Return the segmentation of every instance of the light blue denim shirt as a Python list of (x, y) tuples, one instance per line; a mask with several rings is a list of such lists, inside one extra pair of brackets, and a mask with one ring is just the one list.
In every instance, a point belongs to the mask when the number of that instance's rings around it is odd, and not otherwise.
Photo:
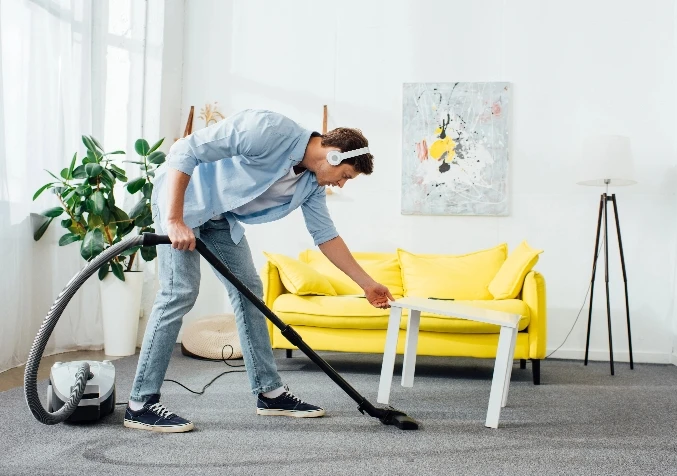
[(184, 200), (184, 221), (190, 228), (196, 228), (217, 215), (223, 215), (230, 223), (232, 240), (238, 244), (244, 234), (244, 228), (240, 222), (251, 224), (270, 222), (282, 218), (301, 206), (307, 228), (317, 246), (339, 236), (327, 210), (325, 187), (318, 184), (315, 174), (309, 171), (301, 176), (290, 202), (248, 215), (235, 215), (232, 210), (255, 199), (302, 160), (312, 132), (301, 127), (290, 119), (280, 114), (263, 110), (245, 110), (177, 141), (170, 149), (165, 166), (159, 168), (154, 184), (152, 207), (155, 220), (161, 220), (162, 227), (166, 229), (167, 204), (166, 169), (173, 168), (191, 176)]

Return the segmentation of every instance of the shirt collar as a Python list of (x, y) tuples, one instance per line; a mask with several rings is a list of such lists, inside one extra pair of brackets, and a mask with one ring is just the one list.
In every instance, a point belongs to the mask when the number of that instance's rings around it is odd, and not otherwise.
[(305, 151), (308, 145), (309, 141), (312, 136), (319, 135), (317, 132), (303, 129), (296, 144), (292, 150), (289, 156), (289, 160), (293, 161), (293, 165), (296, 165), (302, 161), (305, 154)]

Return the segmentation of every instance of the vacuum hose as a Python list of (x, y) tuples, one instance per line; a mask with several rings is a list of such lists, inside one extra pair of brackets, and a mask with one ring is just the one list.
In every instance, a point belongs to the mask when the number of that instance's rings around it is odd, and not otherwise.
[(76, 374), (76, 380), (68, 400), (57, 412), (49, 412), (43, 407), (38, 394), (37, 385), (37, 377), (40, 361), (46, 345), (54, 328), (71, 298), (88, 278), (106, 263), (126, 250), (144, 244), (144, 235), (139, 235), (122, 241), (110, 247), (87, 264), (79, 273), (75, 275), (61, 292), (50, 309), (41, 326), (31, 348), (26, 365), (24, 379), (25, 395), (28, 406), (35, 418), (42, 423), (50, 425), (62, 422), (71, 416), (76, 409), (85, 391), (87, 380), (91, 378), (89, 364), (85, 362), (79, 368)]

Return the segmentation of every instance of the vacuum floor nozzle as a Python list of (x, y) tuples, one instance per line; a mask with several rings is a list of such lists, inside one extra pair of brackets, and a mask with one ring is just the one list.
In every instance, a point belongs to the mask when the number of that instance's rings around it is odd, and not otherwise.
[(392, 408), (385, 409), (384, 408), (385, 412), (384, 416), (380, 418), (381, 422), (386, 425), (393, 425), (402, 430), (417, 430), (419, 426), (417, 421), (405, 414), (405, 413)]

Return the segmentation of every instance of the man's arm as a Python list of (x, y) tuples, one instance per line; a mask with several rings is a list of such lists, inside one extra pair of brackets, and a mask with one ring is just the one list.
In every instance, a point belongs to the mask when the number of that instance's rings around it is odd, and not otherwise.
[(339, 236), (319, 245), (320, 250), (332, 263), (347, 275), (354, 281), (365, 291), (365, 295), (369, 302), (376, 307), (383, 308), (389, 308), (388, 300), (394, 301), (393, 297), (387, 288), (371, 278), (357, 262), (352, 255), (347, 246), (341, 237)]
[(167, 195), (168, 201), (167, 224), (167, 233), (172, 243), (172, 247), (179, 250), (194, 250), (196, 242), (193, 231), (184, 222), (183, 217), (185, 193), (189, 183), (191, 176), (184, 173), (178, 170), (170, 168), (167, 172)]

